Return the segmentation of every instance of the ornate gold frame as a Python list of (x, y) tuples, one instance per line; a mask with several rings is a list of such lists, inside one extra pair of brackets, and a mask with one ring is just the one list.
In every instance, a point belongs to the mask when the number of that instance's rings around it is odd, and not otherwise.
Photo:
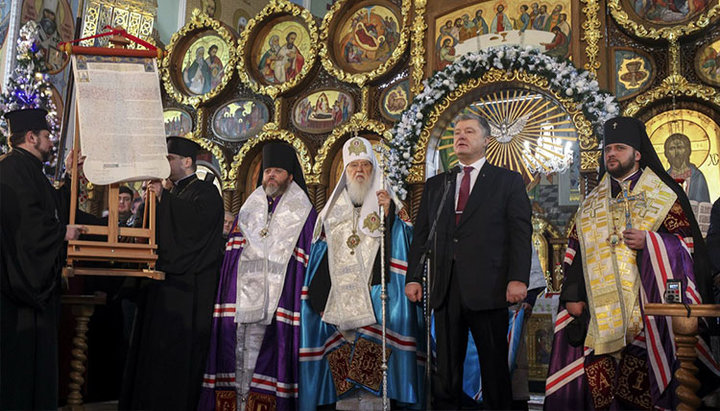
[(620, 0), (607, 0), (607, 6), (610, 13), (619, 25), (624, 28), (637, 37), (656, 40), (663, 39), (671, 40), (694, 33), (705, 28), (720, 16), (720, 3), (717, 3), (704, 12), (696, 16), (692, 21), (682, 24), (670, 24), (666, 26), (639, 21), (631, 17), (623, 6)]
[[(513, 83), (526, 86), (547, 93), (560, 103), (571, 118), (578, 132), (578, 140), (582, 155), (583, 151), (595, 151), (599, 145), (593, 131), (591, 123), (577, 107), (577, 103), (570, 98), (564, 97), (557, 91), (551, 88), (549, 80), (542, 76), (521, 71), (508, 72), (497, 69), (491, 69), (479, 78), (474, 78), (465, 83), (459, 85), (441, 101), (436, 104), (420, 134), (407, 181), (409, 184), (425, 182), (425, 165), (428, 145), (433, 130), (441, 119), (445, 117), (446, 111), (453, 106), (455, 102), (478, 89), (501, 83)], [(587, 163), (581, 163), (581, 172), (595, 171), (595, 167), (591, 168)]]
[(257, 136), (246, 141), (238, 152), (234, 157), (228, 173), (227, 186), (223, 185), (224, 189), (234, 190), (237, 189), (237, 182), (240, 168), (244, 161), (246, 156), (250, 151), (261, 143), (273, 140), (280, 140), (291, 144), (299, 155), (306, 183), (311, 184), (310, 177), (312, 173), (311, 159), (309, 150), (305, 143), (290, 132), (286, 130), (279, 129), (277, 124), (272, 122), (266, 124), (263, 128), (263, 132)]
[(335, 40), (334, 36), (340, 23), (340, 19), (346, 15), (348, 11), (364, 4), (372, 3), (394, 9), (398, 7), (388, 1), (374, 0), (365, 0), (361, 2), (341, 0), (334, 4), (325, 16), (320, 28), (320, 55), (322, 64), (326, 71), (342, 81), (356, 84), (361, 87), (367, 83), (385, 74), (395, 66), (405, 51), (408, 41), (408, 34), (406, 29), (409, 24), (410, 18), (411, 0), (402, 0), (402, 5), (400, 11), (402, 18), (402, 23), (399, 28), (400, 40), (390, 58), (378, 67), (371, 71), (359, 73), (354, 73), (346, 71), (337, 64), (331, 42)]
[(376, 120), (369, 119), (365, 113), (360, 112), (353, 115), (347, 122), (336, 128), (333, 131), (324, 142), (315, 157), (312, 172), (306, 180), (309, 184), (327, 184), (327, 178), (329, 177), (330, 167), (326, 164), (329, 160), (329, 154), (333, 146), (344, 136), (350, 133), (364, 131), (362, 130), (373, 132), (381, 136), (384, 140), (388, 141), (391, 137), (386, 132), (387, 128), (385, 124)]
[(425, 64), (426, 60), (425, 55), (425, 34), (428, 27), (425, 20), (426, 17), (425, 12), (427, 0), (415, 0), (415, 15), (412, 27), (412, 42), (410, 56), (411, 79), (410, 86), (410, 90), (412, 94), (416, 95), (422, 92), (423, 87), (422, 82), (424, 76)]
[(587, 60), (583, 67), (597, 77), (597, 70), (602, 66), (598, 59), (599, 51), (599, 43), (603, 36), (601, 29), (601, 22), (598, 16), (600, 8), (599, 0), (581, 0), (586, 5), (581, 9), (585, 14), (585, 20), (582, 24), (583, 33), (579, 40), (588, 42), (585, 51)]
[(720, 108), (720, 91), (716, 88), (699, 84), (691, 83), (681, 75), (673, 74), (664, 79), (659, 86), (645, 93), (638, 96), (629, 104), (624, 108), (623, 115), (628, 116), (634, 116), (653, 103), (664, 98), (670, 98), (674, 96), (682, 96), (695, 98), (709, 102)]
[[(195, 9), (192, 14), (191, 20), (181, 29), (173, 35), (167, 50), (167, 55), (162, 60), (160, 69), (162, 81), (166, 91), (174, 100), (181, 104), (189, 105), (195, 108), (213, 99), (222, 93), (232, 78), (237, 58), (236, 48), (234, 48), (235, 36), (232, 31), (219, 21), (211, 18)], [(229, 50), (229, 57), (221, 83), (204, 95), (196, 96), (186, 94), (178, 82), (181, 81), (180, 65), (176, 64), (178, 56), (183, 58), (188, 48), (197, 35), (207, 31), (213, 31), (226, 42)]]
[[(313, 69), (317, 55), (318, 31), (313, 16), (309, 11), (286, 0), (270, 0), (267, 6), (253, 18), (249, 20), (245, 29), (240, 35), (236, 54), (238, 55), (237, 68), (240, 79), (254, 92), (267, 95), (273, 98), (294, 88), (305, 80), (309, 72)], [(275, 85), (265, 85), (261, 83), (251, 74), (257, 72), (251, 67), (253, 46), (257, 42), (258, 33), (263, 26), (275, 19), (287, 16), (304, 23), (310, 37), (310, 54), (306, 59), (300, 73), (290, 81)]]

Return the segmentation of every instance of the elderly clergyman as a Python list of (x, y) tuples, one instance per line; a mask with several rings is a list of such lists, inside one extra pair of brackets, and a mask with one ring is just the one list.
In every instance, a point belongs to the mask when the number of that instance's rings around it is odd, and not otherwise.
[(382, 235), (379, 204), (383, 206), (385, 223), (384, 249), (387, 296), (388, 397), (399, 406), (414, 404), (423, 398), (418, 382), (422, 375), (416, 352), (425, 349), (418, 346), (420, 311), (404, 297), (404, 279), (407, 266), (407, 252), (412, 228), (400, 217), (406, 215), (385, 183), (370, 142), (362, 137), (352, 137), (343, 145), (344, 172), (317, 221), (306, 280), (307, 296), (303, 293), (300, 369), (300, 409), (312, 409), (319, 405), (336, 403), (337, 409), (381, 408), (382, 383), (381, 272), (380, 250)]

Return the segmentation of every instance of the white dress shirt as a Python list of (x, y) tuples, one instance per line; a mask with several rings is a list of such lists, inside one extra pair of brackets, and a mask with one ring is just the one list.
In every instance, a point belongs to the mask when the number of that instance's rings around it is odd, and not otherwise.
[(461, 183), (465, 173), (463, 168), (467, 166), (472, 166), (473, 168), (470, 174), (470, 190), (468, 196), (470, 195), (477, 179), (480, 170), (486, 162), (486, 157), (483, 156), (482, 158), (471, 164), (466, 165), (461, 162), (458, 162), (461, 172), (457, 174), (456, 179), (455, 202), (455, 207), (457, 210), (457, 205)]

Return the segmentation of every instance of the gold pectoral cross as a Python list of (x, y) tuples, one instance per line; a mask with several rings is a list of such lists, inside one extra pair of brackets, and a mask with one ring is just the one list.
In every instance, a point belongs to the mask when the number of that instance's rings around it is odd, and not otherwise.
[[(645, 206), (646, 197), (644, 191), (634, 195), (630, 195), (629, 190), (629, 182), (621, 182), (622, 196), (618, 198), (610, 198), (610, 204), (611, 208), (622, 206), (624, 210), (625, 220), (625, 230), (630, 230), (632, 227), (631, 201), (636, 201), (635, 205)], [(615, 229), (608, 239), (612, 246), (618, 245), (620, 238), (616, 228)], [(615, 228), (614, 219), (613, 219), (613, 225)]]

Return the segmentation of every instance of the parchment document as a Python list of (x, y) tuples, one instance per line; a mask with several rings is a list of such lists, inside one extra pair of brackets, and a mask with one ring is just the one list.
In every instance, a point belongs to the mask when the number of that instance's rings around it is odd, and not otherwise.
[(125, 181), (166, 178), (170, 174), (165, 137), (163, 111), (156, 60), (151, 58), (73, 55), (72, 60), (75, 79), (76, 101), (79, 118), (80, 145), (83, 155), (87, 156), (84, 166), (84, 174), (93, 184), (104, 185)]

